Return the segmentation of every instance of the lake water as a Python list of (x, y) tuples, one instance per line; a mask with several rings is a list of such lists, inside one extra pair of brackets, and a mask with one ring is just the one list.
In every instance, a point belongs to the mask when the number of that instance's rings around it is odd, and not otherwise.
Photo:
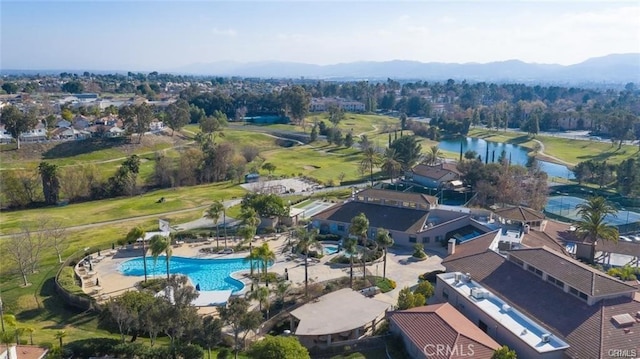
[[(468, 150), (472, 150), (478, 153), (484, 162), (488, 147), (488, 163), (496, 162), (504, 149), (506, 156), (511, 159), (512, 164), (526, 165), (528, 157), (528, 149), (519, 145), (488, 141), (482, 139), (467, 137), (460, 138), (447, 139), (440, 142), (439, 148), (444, 151), (454, 152), (458, 153), (460, 150), (460, 144), (462, 141), (462, 150), (463, 154)], [(539, 160), (541, 169), (545, 171), (549, 177), (558, 177), (568, 179), (575, 179), (574, 174), (566, 166)]]

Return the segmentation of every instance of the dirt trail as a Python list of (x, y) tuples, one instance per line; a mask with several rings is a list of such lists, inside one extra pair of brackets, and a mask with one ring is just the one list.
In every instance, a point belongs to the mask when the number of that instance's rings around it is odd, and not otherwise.
[(545, 149), (544, 143), (536, 139), (532, 140), (535, 141), (540, 146), (540, 150), (537, 153), (536, 158), (537, 156), (544, 157), (541, 159), (547, 160), (572, 167), (575, 166), (575, 163), (571, 163), (560, 159), (554, 156), (549, 155), (544, 153), (544, 149)]

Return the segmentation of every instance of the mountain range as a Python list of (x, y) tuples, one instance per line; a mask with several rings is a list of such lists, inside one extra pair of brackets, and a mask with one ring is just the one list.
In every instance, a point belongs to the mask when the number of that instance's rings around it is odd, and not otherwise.
[(275, 78), (342, 79), (346, 80), (363, 79), (369, 80), (393, 78), (393, 79), (454, 80), (531, 83), (535, 82), (558, 83), (615, 83), (640, 82), (640, 53), (630, 53), (626, 54), (614, 54), (589, 59), (581, 63), (570, 65), (528, 63), (518, 60), (483, 63), (444, 63), (432, 62), (426, 63), (414, 61), (398, 60), (378, 62), (368, 61), (321, 65), (292, 62), (278, 62), (274, 61), (242, 63), (229, 61), (209, 63), (197, 63), (170, 70), (169, 72), (181, 74)]

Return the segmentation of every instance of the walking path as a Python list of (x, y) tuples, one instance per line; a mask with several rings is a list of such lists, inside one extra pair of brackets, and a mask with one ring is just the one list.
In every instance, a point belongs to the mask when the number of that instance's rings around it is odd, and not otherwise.
[(545, 148), (544, 143), (536, 139), (532, 140), (534, 141), (538, 144), (540, 149), (538, 151), (536, 156), (540, 156), (545, 158), (546, 159), (550, 159), (554, 162), (555, 162), (569, 166), (575, 166), (575, 164), (573, 163), (568, 162), (551, 155), (545, 154), (544, 150)]

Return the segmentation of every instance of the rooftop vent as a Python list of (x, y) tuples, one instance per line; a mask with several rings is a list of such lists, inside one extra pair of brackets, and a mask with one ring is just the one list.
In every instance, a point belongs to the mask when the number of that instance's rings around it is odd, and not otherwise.
[(541, 341), (544, 343), (549, 343), (551, 338), (551, 335), (547, 333), (541, 335)]
[(528, 331), (526, 328), (522, 330), (521, 335), (525, 335), (529, 332)]
[(473, 298), (478, 299), (484, 299), (488, 293), (482, 289), (478, 288), (471, 288), (471, 289), (470, 293)]
[(612, 321), (619, 327), (628, 327), (632, 326), (635, 322), (635, 321), (634, 317), (627, 313), (623, 313), (625, 314), (621, 314), (613, 316), (612, 317)]
[[(470, 273), (465, 273), (464, 277), (464, 281), (468, 283), (469, 281), (470, 283), (471, 278)], [(640, 318), (640, 315), (639, 316)]]
[(507, 304), (503, 304), (502, 307), (501, 306), (503, 312), (509, 312), (511, 310), (511, 306)]

